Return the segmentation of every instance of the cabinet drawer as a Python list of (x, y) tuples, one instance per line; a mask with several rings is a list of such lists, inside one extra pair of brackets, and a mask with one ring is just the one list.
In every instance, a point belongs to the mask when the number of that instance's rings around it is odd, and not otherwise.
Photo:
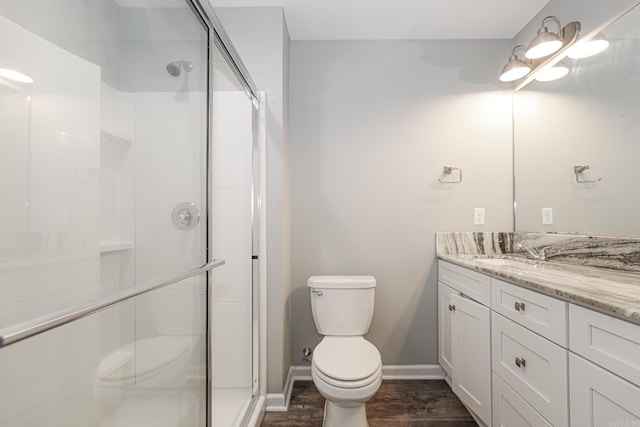
[(640, 388), (593, 364), (572, 353), (569, 355), (570, 375), (571, 425), (576, 427), (581, 426), (640, 426)]
[(570, 346), (571, 350), (596, 363), (608, 370), (624, 378), (640, 387), (640, 326), (571, 304), (570, 305)]
[(556, 427), (566, 426), (568, 422), (567, 393), (567, 350), (517, 324), (493, 311), (492, 316), (492, 369), (497, 374), (527, 402), (547, 420)]
[(467, 296), (487, 306), (490, 306), (490, 277), (480, 273), (443, 261), (438, 261), (438, 280)]
[(493, 310), (556, 343), (563, 347), (567, 348), (567, 303), (563, 301), (495, 279), (492, 279), (491, 288), (491, 306)]
[(521, 426), (542, 427), (554, 427), (525, 401), (498, 376), (494, 372), (493, 377), (493, 390), (492, 394), (493, 402), (493, 427), (517, 427)]

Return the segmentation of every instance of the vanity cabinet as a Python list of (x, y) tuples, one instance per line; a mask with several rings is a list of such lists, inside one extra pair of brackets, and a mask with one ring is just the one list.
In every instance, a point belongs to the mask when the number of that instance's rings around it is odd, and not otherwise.
[(640, 325), (616, 318), (540, 293), (443, 261), (439, 261), (439, 361), (449, 378), (453, 391), (485, 424), (497, 427), (561, 427), (565, 426), (620, 427), (640, 426)]
[(581, 307), (571, 304), (569, 313), (570, 325), (570, 383), (571, 425), (576, 426), (640, 426), (640, 326), (636, 325)]
[[(450, 384), (454, 392), (464, 404), (468, 407), (487, 425), (491, 425), (491, 385), (490, 310), (487, 306), (490, 300), (490, 278), (482, 274), (447, 263), (439, 262), (439, 358), (441, 365), (449, 377)], [(479, 299), (472, 299), (472, 295)]]

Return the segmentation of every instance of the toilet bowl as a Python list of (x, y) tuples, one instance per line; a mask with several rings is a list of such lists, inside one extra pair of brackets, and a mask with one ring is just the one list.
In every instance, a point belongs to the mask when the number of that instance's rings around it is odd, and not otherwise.
[(379, 388), (382, 380), (382, 366), (380, 354), (376, 347), (359, 335), (358, 337), (325, 337), (320, 344), (316, 347), (312, 361), (312, 378), (317, 389), (326, 400), (323, 427), (367, 427), (365, 403), (373, 397)]
[(196, 341), (196, 337), (186, 336), (159, 336), (139, 340), (123, 347), (105, 357), (99, 365), (96, 374), (96, 385), (102, 389), (115, 389), (155, 387), (180, 387), (184, 386), (185, 371), (191, 363), (191, 354)]
[(368, 331), (373, 313), (373, 292), (376, 280), (370, 276), (313, 276), (308, 283), (312, 300), (312, 310), (317, 329), (325, 337), (314, 349), (311, 368), (312, 378), (317, 389), (326, 400), (323, 427), (368, 427), (365, 403), (375, 395), (382, 381), (382, 363), (380, 353), (376, 347), (362, 336)]

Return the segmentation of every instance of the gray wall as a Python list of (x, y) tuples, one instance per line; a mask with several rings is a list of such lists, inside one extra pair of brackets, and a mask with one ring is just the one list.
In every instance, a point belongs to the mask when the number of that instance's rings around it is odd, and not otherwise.
[[(511, 100), (509, 93), (497, 85), (498, 74), (510, 50), (511, 40), (487, 40), (483, 41), (399, 41), (323, 42), (293, 41), (291, 45), (291, 205), (292, 229), (291, 358), (293, 365), (301, 365), (301, 348), (320, 342), (311, 315), (306, 279), (314, 274), (373, 274), (378, 280), (374, 318), (368, 337), (381, 351), (384, 365), (437, 364), (437, 309), (435, 249), (435, 231), (455, 231), (512, 230)], [(438, 184), (444, 164), (462, 167), (465, 180), (460, 184)], [(486, 208), (486, 226), (473, 226), (473, 207)]]
[(289, 227), (289, 143), (287, 138), (288, 102), (289, 37), (282, 7), (261, 8), (217, 8), (216, 12), (244, 63), (259, 89), (266, 93), (267, 103), (266, 121), (267, 133), (267, 250), (268, 254), (267, 263), (267, 393), (281, 393), (290, 364), (289, 349), (290, 240)]

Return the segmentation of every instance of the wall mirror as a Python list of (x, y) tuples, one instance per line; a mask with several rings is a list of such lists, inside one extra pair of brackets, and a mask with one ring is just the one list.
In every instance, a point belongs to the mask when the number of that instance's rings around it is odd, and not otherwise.
[(515, 229), (522, 232), (576, 232), (602, 236), (640, 237), (640, 7), (636, 6), (602, 30), (600, 34), (610, 41), (608, 49), (590, 58), (564, 60), (570, 71), (564, 78), (550, 82), (532, 82), (514, 94), (514, 110)]

